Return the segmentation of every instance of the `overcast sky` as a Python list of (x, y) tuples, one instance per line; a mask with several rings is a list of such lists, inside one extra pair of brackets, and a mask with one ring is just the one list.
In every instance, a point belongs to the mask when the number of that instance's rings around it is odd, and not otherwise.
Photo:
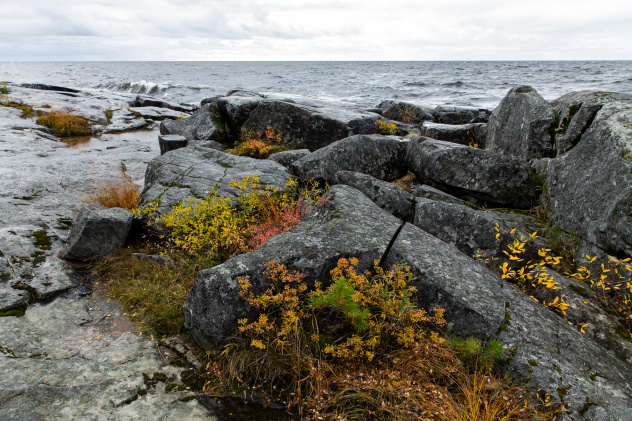
[(441, 0), (430, 1), (410, 0), (312, 0), (36, 0), (0, 0), (0, 61), (97, 60), (519, 60), (632, 60), (632, 0)]

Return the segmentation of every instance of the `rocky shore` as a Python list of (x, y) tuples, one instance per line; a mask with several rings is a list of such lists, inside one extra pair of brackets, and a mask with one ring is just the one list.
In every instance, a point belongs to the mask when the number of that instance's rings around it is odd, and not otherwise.
[[(506, 376), (543, 393), (564, 406), (557, 420), (632, 420), (632, 346), (625, 311), (604, 306), (590, 282), (545, 269), (557, 288), (536, 287), (527, 295), (480, 261), (505, 258), (507, 247), (523, 237), (526, 260), (536, 259), (540, 249), (551, 248), (550, 239), (536, 238), (532, 233), (544, 230), (543, 223), (526, 210), (538, 207), (548, 213), (551, 227), (574, 239), (573, 257), (577, 263), (589, 255), (605, 265), (609, 255), (624, 259), (632, 254), (632, 95), (600, 92), (574, 92), (548, 103), (531, 86), (514, 87), (495, 110), (442, 106), (432, 108), (388, 100), (371, 109), (340, 108), (314, 101), (268, 99), (254, 92), (238, 91), (201, 101), (200, 109), (145, 97), (105, 96), (36, 85), (11, 88), (11, 94), (36, 108), (66, 108), (100, 125), (92, 127), (99, 137), (73, 149), (11, 108), (0, 107), (1, 182), (0, 218), (0, 360), (4, 375), (0, 389), (0, 413), (3, 419), (210, 419), (215, 417), (185, 390), (167, 392), (167, 384), (180, 382), (181, 370), (170, 366), (163, 354), (176, 352), (138, 334), (117, 305), (101, 297), (96, 286), (84, 281), (59, 256), (84, 260), (101, 256), (123, 245), (134, 218), (127, 211), (87, 207), (77, 216), (84, 193), (123, 165), (142, 186), (141, 205), (154, 205), (157, 216), (167, 213), (188, 197), (200, 199), (213, 191), (230, 198), (238, 194), (232, 183), (256, 174), (262, 184), (282, 190), (290, 179), (326, 181), (330, 186), (325, 204), (314, 208), (296, 227), (267, 241), (261, 248), (199, 272), (183, 308), (187, 328), (200, 347), (213, 350), (226, 344), (239, 320), (251, 312), (239, 293), (236, 277), (247, 276), (257, 293), (268, 287), (263, 265), (273, 259), (305, 274), (310, 281), (326, 282), (337, 259), (355, 257), (362, 271), (377, 261), (386, 266), (403, 261), (412, 268), (417, 301), (422, 308), (444, 307), (448, 335), (500, 341), (506, 346)], [(243, 131), (264, 132), (271, 127), (288, 150), (261, 160), (225, 153)], [(406, 191), (393, 182), (411, 173), (415, 181)], [(563, 297), (565, 308), (541, 305)], [(630, 278), (622, 263), (620, 276)]]

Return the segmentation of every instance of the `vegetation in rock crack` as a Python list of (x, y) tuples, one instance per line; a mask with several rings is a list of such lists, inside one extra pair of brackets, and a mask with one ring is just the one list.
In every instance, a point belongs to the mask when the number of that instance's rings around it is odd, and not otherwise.
[(13, 108), (18, 109), (22, 111), (21, 117), (27, 118), (28, 117), (32, 117), (34, 114), (34, 110), (30, 105), (26, 104), (22, 101), (9, 96), (9, 91), (5, 83), (0, 83), (0, 106)]
[(109, 109), (105, 109), (107, 110), (104, 110), (104, 114), (106, 118), (107, 125), (111, 124), (111, 122), (113, 115), (113, 110)]
[(255, 133), (252, 129), (242, 130), (238, 141), (233, 149), (226, 151), (229, 153), (240, 156), (246, 156), (259, 159), (264, 159), (277, 152), (288, 150), (288, 148), (283, 145), (281, 135), (275, 132), (270, 125), (268, 126), (264, 135), (259, 132)]
[(331, 281), (327, 287), (316, 283), (311, 291), (303, 275), (272, 261), (267, 266), (266, 273), (271, 282), (270, 287), (260, 296), (253, 295), (249, 279), (239, 278), (240, 295), (260, 314), (256, 318), (239, 320), (239, 338), (207, 365), (209, 380), (206, 387), (208, 393), (246, 389), (254, 396), (281, 399), (293, 411), (302, 415), (311, 414), (313, 419), (362, 420), (366, 419), (397, 420), (531, 420), (551, 419), (555, 411), (548, 401), (535, 406), (528, 403), (526, 392), (510, 387), (489, 370), (497, 358), (502, 358), (503, 346), (498, 341), (483, 346), (476, 340), (446, 342), (437, 332), (445, 323), (442, 309), (436, 308), (429, 313), (417, 307), (411, 298), (416, 289), (410, 285), (412, 276), (407, 267), (397, 266), (385, 271), (376, 261), (373, 271), (356, 273), (357, 259), (340, 259), (331, 273)]
[[(157, 336), (166, 336), (181, 333), (184, 321), (182, 308), (197, 271), (218, 265), (237, 254), (257, 249), (270, 238), (295, 226), (313, 205), (318, 203), (321, 193), (315, 185), (300, 187), (293, 180), (283, 192), (261, 186), (257, 177), (251, 176), (239, 182), (231, 182), (243, 192), (233, 199), (225, 198), (216, 189), (203, 199), (189, 199), (178, 204), (172, 212), (154, 220), (149, 227), (160, 228), (159, 237), (151, 236), (97, 262), (92, 269), (94, 274), (107, 279), (109, 293), (122, 302), (125, 309), (133, 319), (142, 322), (145, 330)], [(138, 218), (153, 218), (156, 207), (155, 203), (133, 210)], [(132, 253), (140, 253), (161, 257), (138, 260)]]
[(397, 124), (394, 122), (389, 123), (389, 122), (382, 120), (378, 120), (375, 122), (379, 134), (388, 135), (394, 135), (397, 133), (398, 127), (397, 129)]
[(112, 176), (107, 180), (103, 181), (95, 193), (86, 199), (84, 203), (95, 203), (109, 208), (118, 207), (130, 210), (137, 208), (140, 197), (140, 192), (139, 188), (134, 182), (127, 172), (125, 165), (121, 162), (121, 174), (116, 177)]
[(36, 119), (36, 123), (48, 127), (52, 129), (54, 135), (60, 137), (83, 136), (91, 135), (90, 122), (84, 118), (64, 111), (53, 111)]
[(415, 174), (410, 171), (408, 171), (406, 175), (392, 182), (394, 184), (399, 187), (406, 191), (409, 191), (412, 186), (416, 183)]

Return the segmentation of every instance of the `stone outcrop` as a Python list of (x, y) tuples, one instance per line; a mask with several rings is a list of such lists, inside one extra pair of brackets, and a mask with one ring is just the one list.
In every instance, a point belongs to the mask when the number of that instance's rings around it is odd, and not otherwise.
[(369, 175), (356, 172), (346, 171), (337, 171), (334, 181), (338, 184), (344, 184), (350, 186), (359, 190), (374, 202), (378, 206), (398, 218), (404, 221), (413, 221), (415, 199), (413, 195), (397, 186), (392, 183), (377, 179)]
[(89, 260), (109, 254), (123, 247), (132, 226), (133, 215), (130, 211), (119, 208), (107, 208), (99, 205), (91, 204), (83, 208), (73, 223), (71, 232), (68, 241), (69, 245), (64, 256), (68, 259), (77, 260)]
[(158, 139), (159, 143), (160, 151), (161, 155), (163, 155), (167, 152), (187, 146), (188, 142), (187, 138), (183, 136), (177, 135), (159, 135)]
[(556, 120), (553, 108), (531, 86), (517, 86), (512, 89), (493, 112), (489, 119), (487, 130), (487, 136), (486, 147), (492, 151), (524, 159), (551, 157), (555, 155), (555, 136)]
[(492, 152), (466, 146), (421, 137), (417, 137), (410, 140), (407, 155), (407, 162), (410, 169), (419, 181), (430, 182), (440, 187), (441, 189), (459, 196), (465, 195), (500, 205), (521, 208), (527, 208), (531, 206), (535, 198), (534, 176), (530, 166), (526, 161)]
[(278, 152), (273, 154), (268, 157), (268, 159), (275, 161), (287, 168), (289, 168), (292, 163), (312, 153), (307, 149), (296, 149), (298, 150), (293, 150)]
[(325, 282), (329, 281), (329, 272), (340, 258), (356, 257), (360, 260), (356, 268), (359, 272), (372, 267), (375, 260), (380, 261), (386, 252), (391, 241), (402, 224), (398, 219), (381, 209), (359, 191), (348, 186), (338, 185), (332, 187), (327, 194), (328, 200), (314, 206), (306, 217), (294, 228), (270, 239), (258, 250), (237, 256), (218, 266), (199, 272), (184, 305), (186, 325), (198, 343), (207, 349), (221, 347), (235, 332), (238, 320), (251, 314), (248, 304), (239, 296), (238, 276), (248, 278), (256, 295), (262, 293), (271, 283), (264, 275), (265, 263), (274, 260), (306, 275), (306, 280)]
[(416, 297), (424, 308), (430, 309), (437, 305), (444, 308), (449, 331), (461, 337), (477, 337), (483, 339), (498, 339), (504, 343), (509, 354), (508, 374), (512, 379), (551, 394), (553, 400), (564, 404), (567, 412), (574, 420), (615, 420), (632, 418), (632, 410), (627, 403), (632, 395), (629, 379), (632, 374), (631, 369), (563, 320), (510, 285), (504, 285), (501, 279), (451, 246), (410, 224), (406, 224), (397, 237), (385, 261), (388, 266), (403, 260), (411, 267), (419, 293)]
[(434, 108), (426, 106), (421, 106), (399, 101), (387, 100), (382, 102), (378, 106), (378, 110), (382, 116), (392, 120), (400, 121), (406, 123), (420, 123), (424, 121), (432, 121), (433, 119)]
[(400, 138), (392, 136), (374, 135), (356, 135), (338, 141), (320, 149), (292, 163), (290, 167), (293, 174), (306, 181), (313, 179), (334, 182), (336, 173), (342, 170), (360, 172), (385, 181), (392, 181), (406, 174), (405, 160), (407, 144)]
[(242, 124), (244, 129), (264, 133), (267, 127), (271, 127), (275, 132), (281, 135), (283, 143), (291, 149), (307, 149), (314, 151), (353, 134), (377, 133), (376, 122), (379, 116), (377, 114), (342, 108), (312, 104), (297, 104), (284, 101), (266, 101), (259, 104), (250, 114), (248, 119)]
[(424, 123), (419, 129), (419, 136), (470, 146), (475, 146), (485, 150), (486, 138), (486, 123), (478, 123), (459, 125), (442, 124), (432, 123)]
[(632, 130), (630, 123), (632, 117), (632, 101), (628, 102), (611, 102), (604, 105), (596, 115), (593, 122), (581, 137), (581, 141), (566, 154), (547, 163), (547, 176), (548, 203), (552, 219), (555, 225), (582, 238), (613, 254), (620, 253), (632, 255)]
[(165, 120), (160, 123), (160, 133), (163, 135), (179, 135), (184, 137), (190, 141), (198, 141), (213, 140), (222, 142), (226, 140), (227, 136), (225, 128), (220, 124), (216, 124), (218, 118), (215, 103), (210, 103), (205, 105), (185, 119), (177, 120)]
[(253, 158), (237, 156), (201, 146), (187, 146), (167, 153), (151, 161), (147, 168), (145, 176), (145, 184), (141, 200), (141, 204), (148, 204), (155, 201), (157, 205), (157, 213), (161, 214), (169, 211), (180, 201), (188, 197), (203, 198), (213, 191), (223, 196), (234, 197), (242, 191), (231, 183), (238, 182), (249, 175), (257, 175), (262, 186), (271, 186), (283, 191), (291, 178), (285, 167), (271, 160), (258, 160)]
[(568, 93), (550, 103), (559, 119), (559, 125), (556, 130), (556, 147), (558, 156), (570, 150), (580, 141), (583, 134), (590, 126), (597, 113), (605, 103), (617, 101), (632, 102), (632, 95), (626, 94), (607, 92), (585, 91)]

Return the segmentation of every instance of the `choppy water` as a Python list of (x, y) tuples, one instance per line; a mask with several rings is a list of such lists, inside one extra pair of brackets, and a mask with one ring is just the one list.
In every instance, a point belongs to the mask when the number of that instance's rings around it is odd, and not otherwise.
[(494, 108), (511, 87), (518, 84), (528, 84), (534, 86), (546, 100), (552, 100), (568, 92), (589, 89), (632, 93), (632, 61), (603, 61), (515, 62), (88, 62), (0, 63), (0, 80), (18, 83), (42, 83), (81, 88), (146, 94), (181, 102), (197, 102), (204, 98), (224, 94), (231, 89), (240, 88), (268, 94), (279, 94), (346, 102), (372, 107), (385, 99), (398, 99), (420, 104), (436, 105), (443, 104), (467, 105)]

